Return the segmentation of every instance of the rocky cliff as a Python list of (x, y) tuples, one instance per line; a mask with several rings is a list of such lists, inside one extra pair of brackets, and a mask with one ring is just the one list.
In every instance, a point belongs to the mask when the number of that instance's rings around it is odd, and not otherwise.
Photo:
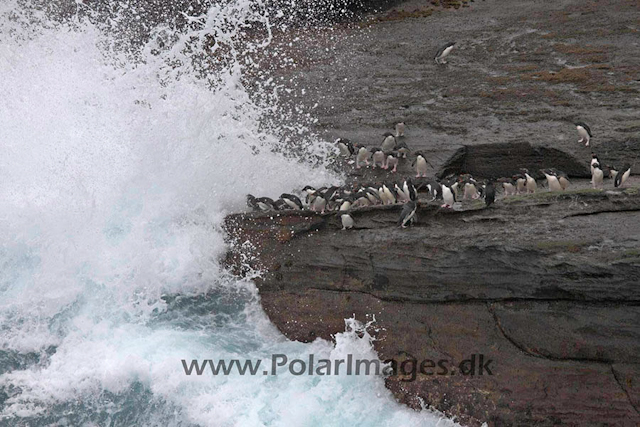
[[(640, 198), (637, 179), (625, 190), (594, 191), (577, 179), (588, 177), (591, 150), (606, 164), (632, 163), (636, 174), (639, 154), (640, 60), (637, 42), (639, 10), (634, 2), (620, 0), (547, 2), (526, 0), (448, 1), (427, 2), (410, 0), (362, 20), (325, 29), (309, 29), (278, 35), (273, 44), (273, 52), (284, 50), (296, 60), (280, 64), (268, 59), (282, 85), (282, 102), (309, 110), (317, 121), (311, 128), (329, 141), (342, 136), (373, 147), (398, 120), (407, 123), (406, 144), (427, 154), (436, 175), (465, 172), (484, 177), (509, 175), (521, 168), (556, 167), (572, 175), (572, 191), (505, 198), (485, 210), (481, 202), (465, 203), (461, 211), (441, 210), (437, 204), (421, 201), (418, 226), (403, 230), (394, 225), (401, 207), (375, 207), (355, 211), (356, 229), (342, 232), (338, 216), (298, 212), (275, 215), (253, 214), (230, 215), (226, 222), (231, 248), (226, 261), (239, 274), (251, 267), (266, 272), (257, 282), (265, 311), (286, 337), (306, 342), (344, 330), (344, 318), (375, 319), (378, 326), (376, 349), (384, 360), (448, 360), (450, 368), (473, 355), (490, 361), (491, 375), (461, 375), (453, 370), (425, 369), (433, 375), (390, 376), (386, 383), (400, 400), (417, 409), (423, 402), (473, 425), (486, 421), (491, 425), (640, 425), (640, 352)], [(348, 182), (388, 179), (385, 171), (347, 170)], [(590, 147), (579, 144), (573, 121), (589, 122), (595, 136)], [(446, 41), (459, 42), (444, 66), (433, 63), (434, 52)], [(403, 163), (398, 174), (407, 177), (412, 171)]]
[[(488, 209), (479, 201), (465, 202), (462, 211), (443, 209), (434, 202), (421, 201), (418, 226), (406, 229), (396, 227), (400, 206), (372, 207), (354, 211), (356, 229), (342, 232), (337, 215), (291, 212), (268, 215), (257, 213), (230, 215), (226, 222), (231, 248), (226, 261), (239, 275), (248, 267), (266, 272), (257, 282), (266, 314), (287, 337), (305, 342), (344, 331), (344, 318), (375, 319), (378, 330), (375, 346), (382, 359), (448, 361), (447, 375), (418, 373), (414, 382), (407, 375), (389, 376), (386, 384), (402, 402), (417, 408), (423, 402), (472, 425), (487, 421), (492, 425), (637, 425), (640, 421), (640, 392), (637, 382), (640, 375), (640, 199), (637, 187), (620, 191), (576, 190), (559, 193), (546, 192), (504, 199)], [(484, 358), (492, 375), (461, 375), (455, 368), (473, 355)]]

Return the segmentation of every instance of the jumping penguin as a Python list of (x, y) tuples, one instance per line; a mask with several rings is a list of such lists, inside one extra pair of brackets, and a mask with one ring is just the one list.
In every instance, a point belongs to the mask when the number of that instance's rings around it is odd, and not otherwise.
[(455, 46), (456, 42), (448, 42), (438, 50), (434, 58), (435, 62), (438, 64), (445, 64), (447, 63), (445, 59), (450, 53), (454, 46)]
[(341, 211), (341, 216), (342, 230), (352, 229), (355, 223), (352, 216), (350, 215), (350, 211), (348, 210), (346, 211)]
[(270, 211), (277, 210), (275, 203), (271, 198), (266, 197), (256, 198), (253, 195), (249, 194), (247, 196), (247, 205), (257, 211)]
[(354, 146), (349, 139), (343, 138), (338, 138), (335, 142), (340, 152), (340, 155), (344, 157), (349, 157), (355, 154), (355, 148)]
[(407, 225), (415, 223), (416, 219), (416, 214), (418, 206), (415, 200), (411, 200), (404, 204), (398, 221), (398, 225), (403, 228), (407, 228)]
[(577, 130), (580, 137), (579, 143), (585, 142), (585, 146), (589, 146), (590, 142), (590, 138), (594, 137), (593, 136), (589, 127), (586, 123), (582, 122), (576, 122), (575, 125)]
[(615, 180), (614, 181), (614, 185), (616, 188), (622, 186), (626, 180), (627, 180), (631, 173), (631, 165), (628, 163), (623, 166), (623, 167), (616, 176)]
[(284, 193), (280, 195), (280, 197), (285, 203), (285, 204), (289, 206), (289, 208), (296, 210), (301, 210), (303, 209), (303, 205), (300, 199), (296, 196), (291, 194)]

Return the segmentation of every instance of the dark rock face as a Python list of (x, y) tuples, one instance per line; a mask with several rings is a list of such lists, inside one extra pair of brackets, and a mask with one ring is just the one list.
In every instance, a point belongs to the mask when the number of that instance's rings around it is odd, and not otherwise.
[[(432, 2), (406, 1), (361, 27), (336, 27), (335, 34), (342, 36), (338, 45), (305, 46), (308, 50), (329, 48), (329, 56), (294, 70), (281, 72), (286, 80), (292, 78), (290, 104), (314, 106), (312, 115), (318, 119), (314, 129), (329, 141), (341, 136), (371, 146), (380, 143), (382, 134), (402, 120), (408, 126), (405, 141), (411, 149), (424, 151), (438, 172), (446, 159), (463, 146), (529, 142), (533, 146), (541, 146), (560, 150), (582, 160), (586, 168), (594, 150), (605, 164), (632, 163), (634, 173), (639, 173), (640, 131), (637, 112), (640, 107), (639, 51), (634, 44), (638, 34), (637, 22), (640, 16), (636, 3), (621, 0), (581, 1), (488, 0), (471, 2), (440, 2), (461, 6), (458, 10), (437, 8), (431, 13)], [(574, 121), (588, 122), (594, 135), (589, 148), (578, 142)], [(446, 41), (458, 41), (446, 64), (439, 65), (433, 60), (436, 52)]]
[(538, 171), (551, 165), (573, 177), (590, 178), (590, 171), (585, 162), (555, 148), (540, 146), (533, 146), (525, 142), (519, 143), (502, 143), (464, 146), (457, 150), (443, 165), (437, 175), (440, 178), (452, 174), (468, 173), (476, 177), (495, 178), (511, 176), (519, 172), (519, 168), (527, 168), (534, 177), (544, 178)]
[[(422, 201), (418, 225), (404, 230), (395, 225), (401, 206), (365, 208), (354, 212), (355, 230), (341, 231), (339, 217), (305, 212), (230, 215), (225, 223), (233, 246), (226, 260), (239, 274), (247, 267), (262, 269), (265, 273), (257, 282), (265, 311), (278, 328), (291, 340), (310, 341), (344, 331), (344, 319), (354, 316), (362, 321), (374, 315), (378, 328), (375, 346), (382, 359), (447, 361), (447, 375), (417, 373), (413, 382), (408, 374), (388, 377), (387, 385), (402, 402), (419, 409), (421, 400), (474, 426), (486, 421), (491, 425), (637, 425), (640, 421), (640, 390), (637, 383), (640, 374), (640, 196), (637, 187), (621, 191), (580, 190), (503, 199), (486, 210), (479, 201), (466, 204), (464, 211), (453, 211)], [(460, 362), (481, 355), (490, 372), (468, 376), (455, 372)]]

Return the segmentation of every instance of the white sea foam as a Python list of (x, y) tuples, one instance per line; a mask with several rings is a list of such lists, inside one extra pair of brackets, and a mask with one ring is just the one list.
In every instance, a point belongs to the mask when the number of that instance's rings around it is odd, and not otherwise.
[[(141, 424), (222, 426), (227, 425), (436, 425), (438, 418), (426, 412), (416, 413), (395, 403), (380, 377), (351, 376), (319, 377), (270, 376), (186, 377), (179, 361), (184, 358), (265, 358), (276, 352), (301, 357), (309, 352), (335, 358), (347, 353), (376, 358), (369, 337), (350, 330), (337, 336), (337, 345), (320, 340), (308, 345), (285, 340), (262, 313), (253, 283), (230, 278), (217, 263), (226, 246), (219, 226), (226, 213), (244, 209), (246, 193), (276, 197), (304, 184), (319, 185), (337, 182), (340, 178), (297, 157), (288, 159), (270, 149), (283, 147), (277, 130), (259, 126), (266, 110), (254, 103), (242, 85), (240, 65), (234, 60), (216, 75), (218, 86), (212, 90), (207, 79), (196, 79), (182, 52), (186, 36), (158, 55), (150, 53), (153, 40), (136, 60), (115, 51), (113, 35), (78, 19), (73, 26), (50, 22), (42, 15), (38, 24), (29, 23), (15, 2), (6, 2), (0, 12), (0, 351), (32, 362), (1, 367), (0, 387), (9, 397), (1, 406), (0, 422), (40, 425), (114, 422)], [(245, 1), (218, 6), (201, 19), (200, 36), (226, 19), (228, 34), (249, 17), (267, 21)], [(297, 146), (308, 157), (325, 155), (327, 146), (310, 136)], [(183, 306), (163, 296), (181, 294), (189, 303)], [(262, 49), (269, 38), (244, 46), (248, 49)], [(166, 65), (177, 57), (183, 61), (182, 68)]]

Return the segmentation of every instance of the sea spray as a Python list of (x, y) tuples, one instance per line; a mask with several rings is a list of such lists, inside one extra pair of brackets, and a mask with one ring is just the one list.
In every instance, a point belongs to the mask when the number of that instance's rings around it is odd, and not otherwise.
[[(269, 38), (235, 39), (247, 20), (270, 24), (258, 2), (229, 2), (214, 5), (187, 27), (159, 24), (138, 47), (117, 31), (118, 15), (101, 24), (82, 1), (70, 20), (54, 19), (28, 2), (5, 2), (0, 10), (0, 130), (0, 424), (5, 425), (264, 425), (435, 425), (437, 418), (398, 406), (379, 377), (336, 376), (328, 379), (286, 376), (187, 377), (181, 369), (181, 358), (248, 358), (283, 352), (293, 357), (312, 353), (373, 352), (370, 342), (352, 331), (337, 335), (337, 345), (321, 340), (308, 344), (287, 341), (265, 317), (253, 282), (238, 279), (221, 269), (218, 260), (226, 249), (220, 225), (226, 213), (244, 209), (244, 194), (251, 192), (272, 197), (307, 184), (318, 186), (341, 181), (324, 167), (329, 146), (305, 131), (297, 140), (282, 138), (280, 129), (264, 125), (264, 116), (278, 110), (266, 106), (278, 100), (267, 88), (260, 103), (246, 90), (241, 58), (246, 50), (267, 48)], [(220, 52), (225, 54), (222, 66), (208, 71), (201, 60), (212, 32), (217, 34)]]

